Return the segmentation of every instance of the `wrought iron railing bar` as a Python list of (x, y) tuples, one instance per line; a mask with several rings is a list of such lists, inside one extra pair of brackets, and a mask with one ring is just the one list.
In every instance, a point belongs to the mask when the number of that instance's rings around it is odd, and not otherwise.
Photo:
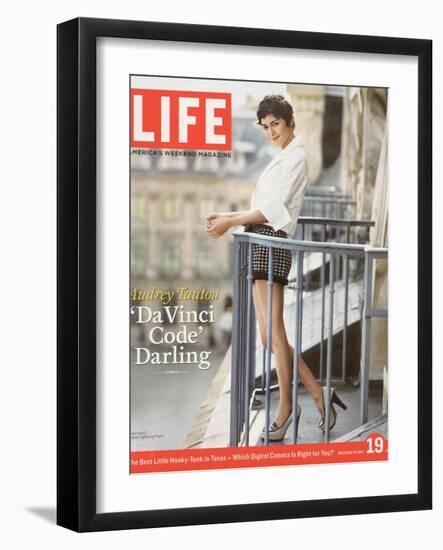
[(325, 442), (329, 442), (330, 406), (331, 391), (332, 369), (333, 339), (333, 317), (334, 313), (335, 273), (334, 265), (335, 263), (335, 255), (331, 253), (330, 257), (329, 288), (329, 318), (328, 331), (327, 354), (326, 390), (326, 398), (324, 400), (325, 432)]
[(252, 300), (251, 317), (251, 331), (250, 342), (247, 343), (251, 348), (252, 352), (250, 358), (250, 376), (249, 380), (250, 390), (250, 401), (252, 404), (251, 398), (255, 387), (256, 373), (256, 355), (255, 351), (256, 335), (256, 321), (255, 310)]
[(253, 277), (252, 254), (252, 243), (249, 243), (248, 248), (248, 257), (247, 294), (247, 311), (248, 313), (246, 319), (246, 359), (245, 386), (244, 403), (245, 425), (245, 445), (249, 447), (249, 431), (250, 417), (249, 413), (250, 407), (250, 380), (251, 358), (252, 348), (251, 344), (252, 322), (252, 283)]
[(363, 247), (365, 248), (365, 253), (377, 259), (387, 259), (388, 253), (388, 249), (386, 248), (376, 248), (367, 245), (367, 246)]
[(334, 199), (327, 197), (314, 196), (310, 195), (311, 196), (304, 196), (304, 200), (310, 203), (322, 204), (323, 207), (326, 204), (333, 205), (337, 204), (350, 205), (356, 205), (356, 201), (351, 199), (340, 198)]
[(302, 297), (302, 276), (303, 278), (301, 252), (297, 250), (296, 257), (296, 288), (295, 315), (294, 346), (293, 370), (292, 393), (292, 397), (293, 407), (292, 411), (293, 433), (292, 442), (296, 445), (298, 433), (297, 411), (298, 405), (298, 374), (299, 358), (301, 354), (301, 317), (302, 311), (301, 307)]
[(232, 346), (231, 351), (232, 355), (231, 376), (231, 392), (230, 415), (230, 446), (235, 448), (238, 444), (239, 437), (238, 428), (239, 428), (237, 411), (238, 411), (239, 372), (238, 349), (239, 342), (240, 300), (239, 285), (240, 273), (239, 269), (240, 265), (240, 251), (241, 243), (238, 239), (234, 239), (234, 266), (233, 289), (233, 300), (234, 312), (232, 328)]
[[(304, 285), (304, 281), (303, 270), (300, 277), (301, 279), (301, 304), (300, 319), (301, 319), (299, 331), (300, 349), (302, 349), (302, 334), (303, 312), (303, 297)], [(304, 254), (301, 250), (300, 253), (300, 257), (301, 269), (303, 269), (304, 261)]]
[(352, 200), (352, 196), (350, 194), (342, 193), (331, 192), (327, 193), (328, 192), (320, 193), (315, 193), (316, 188), (314, 187), (315, 188), (310, 187), (307, 191), (305, 197), (314, 198), (323, 198), (331, 200), (340, 199), (345, 199)]
[[(247, 351), (248, 343), (246, 337), (248, 318), (247, 283), (248, 284), (247, 276), (248, 272), (248, 258), (247, 254), (249, 245), (245, 245), (243, 248), (243, 273), (242, 282), (243, 288), (242, 292), (243, 298), (243, 321), (242, 326), (243, 330), (241, 330), (242, 346), (243, 353), (241, 365), (246, 367), (247, 361)], [(246, 405), (245, 401), (248, 402), (248, 398), (247, 394), (248, 390), (248, 378), (246, 368), (242, 368), (243, 373), (242, 414), (243, 429), (246, 436), (249, 427), (246, 421), (245, 409)]]
[(363, 345), (361, 365), (360, 385), (361, 395), (360, 403), (361, 409), (360, 420), (362, 424), (366, 423), (368, 418), (368, 400), (367, 396), (369, 385), (370, 348), (372, 323), (369, 311), (372, 305), (372, 255), (366, 254), (365, 259), (364, 282), (364, 301), (363, 326)]
[[(334, 262), (335, 268), (335, 280), (339, 280), (340, 278), (340, 263), (337, 257), (337, 261)], [(334, 228), (335, 242), (338, 243), (342, 244), (340, 240), (340, 234), (339, 230), (341, 229), (341, 226), (334, 226)]]
[[(300, 322), (299, 331), (300, 349), (300, 353), (302, 348), (302, 335), (303, 313), (303, 292), (305, 288), (305, 284), (303, 271), (304, 261), (304, 252), (300, 251), (300, 261), (301, 267), (297, 267), (297, 274), (301, 268), (300, 275), (301, 291)], [(302, 240), (304, 240), (305, 234), (305, 225), (302, 228)]]
[(367, 422), (368, 416), (368, 397), (371, 348), (372, 317), (382, 318), (387, 318), (388, 314), (387, 309), (377, 309), (373, 307), (373, 278), (374, 268), (373, 261), (379, 259), (386, 260), (388, 257), (388, 250), (370, 247), (367, 247), (365, 257), (364, 290), (365, 288), (364, 296), (363, 333), (363, 346), (361, 368), (361, 419), (362, 423)]
[[(347, 335), (348, 313), (349, 280), (349, 257), (347, 254), (343, 256), (344, 264), (344, 281), (345, 285), (344, 300), (344, 308), (343, 331), (342, 356), (342, 380), (344, 383), (346, 379), (347, 357)], [(346, 242), (349, 242), (350, 236), (350, 226), (348, 225), (346, 232)]]
[(367, 220), (350, 219), (340, 218), (327, 218), (308, 216), (300, 216), (297, 221), (298, 224), (305, 225), (329, 225), (346, 226), (350, 225), (352, 227), (375, 227), (375, 221)]
[(240, 416), (241, 420), (240, 433), (243, 431), (245, 426), (244, 421), (244, 410), (243, 403), (245, 387), (245, 375), (243, 366), (245, 363), (244, 330), (246, 317), (245, 314), (245, 257), (246, 243), (243, 243), (240, 259), (242, 268), (242, 276), (240, 281), (241, 297), (241, 301), (242, 305), (240, 323), (239, 331), (240, 345), (240, 369), (241, 373), (240, 384)]
[(239, 240), (243, 242), (251, 242), (254, 244), (267, 245), (276, 248), (295, 250), (299, 249), (305, 252), (323, 252), (329, 255), (331, 252), (340, 254), (351, 253), (356, 256), (364, 256), (368, 245), (361, 245), (347, 244), (328, 242), (304, 241), (287, 238), (273, 237), (265, 235), (258, 236), (257, 234), (245, 232), (233, 233), (238, 236)]
[(241, 256), (242, 273), (241, 282), (242, 308), (242, 318), (240, 328), (241, 353), (240, 358), (241, 382), (240, 400), (241, 420), (241, 427), (240, 431), (244, 434), (246, 433), (245, 417), (244, 410), (245, 388), (246, 383), (244, 366), (245, 364), (246, 351), (245, 338), (244, 339), (245, 332), (247, 311), (246, 310), (246, 290), (245, 286), (246, 276), (246, 264), (245, 262), (247, 245), (245, 242), (242, 247)]
[(269, 246), (268, 257), (268, 301), (267, 324), (266, 347), (266, 379), (265, 402), (265, 445), (269, 445), (270, 405), (270, 388), (271, 366), (272, 331), (272, 308), (273, 298), (272, 294), (273, 290), (273, 248)]
[(386, 318), (388, 317), (388, 313), (387, 310), (381, 309), (376, 309), (368, 308), (367, 313), (370, 317), (375, 318)]
[[(324, 327), (325, 305), (325, 254), (323, 251), (322, 255), (321, 274), (320, 272), (321, 282), (322, 295), (321, 302), (321, 328), (320, 351), (319, 378), (321, 382), (323, 380), (324, 360)], [(323, 225), (322, 230), (322, 241), (325, 241), (326, 237), (326, 225)]]
[(257, 234), (245, 232), (236, 232), (232, 234), (237, 237), (242, 242), (251, 242), (255, 244), (265, 245), (274, 248), (290, 249), (295, 250), (299, 249), (305, 252), (324, 252), (327, 254), (351, 254), (355, 256), (363, 256), (367, 253), (373, 253), (378, 258), (385, 260), (389, 249), (379, 248), (374, 248), (368, 245), (346, 244), (330, 242), (304, 241), (287, 238), (272, 237), (267, 235), (258, 236)]
[(239, 287), (240, 293), (240, 300), (241, 308), (240, 313), (239, 336), (239, 369), (240, 373), (239, 380), (239, 431), (240, 437), (244, 429), (244, 410), (243, 406), (244, 392), (244, 356), (245, 350), (243, 334), (245, 318), (244, 295), (244, 257), (245, 243), (242, 243), (240, 251), (240, 266), (241, 274)]
[(263, 347), (262, 356), (262, 390), (265, 391), (266, 383), (266, 374), (265, 370), (266, 362), (266, 349), (267, 348)]

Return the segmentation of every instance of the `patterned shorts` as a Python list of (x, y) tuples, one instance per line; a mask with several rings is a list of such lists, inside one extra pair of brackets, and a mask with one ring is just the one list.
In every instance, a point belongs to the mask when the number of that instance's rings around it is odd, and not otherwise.
[[(292, 263), (292, 253), (289, 249), (273, 248), (273, 281), (282, 285), (288, 285), (288, 276)], [(269, 248), (265, 246), (252, 244), (253, 266), (253, 276), (254, 280), (268, 280), (269, 258)], [(248, 225), (244, 228), (246, 232), (254, 233), (276, 237), (287, 238), (287, 233), (281, 230), (276, 231), (270, 226), (262, 224), (257, 224), (253, 225)]]

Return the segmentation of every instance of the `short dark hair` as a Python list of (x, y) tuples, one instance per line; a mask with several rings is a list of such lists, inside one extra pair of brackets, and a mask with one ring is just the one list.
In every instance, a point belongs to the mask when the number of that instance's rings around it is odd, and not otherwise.
[(288, 126), (296, 125), (295, 124), (294, 114), (292, 105), (281, 95), (277, 94), (267, 95), (259, 102), (257, 113), (257, 124), (261, 124), (262, 119), (271, 114), (278, 118), (283, 118)]

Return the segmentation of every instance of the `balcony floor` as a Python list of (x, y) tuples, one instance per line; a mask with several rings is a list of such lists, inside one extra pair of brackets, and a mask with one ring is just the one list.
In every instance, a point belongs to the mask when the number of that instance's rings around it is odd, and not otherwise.
[[(360, 418), (360, 389), (349, 386), (338, 386), (336, 390), (341, 399), (348, 407), (346, 412), (336, 406), (337, 420), (335, 427), (330, 432), (330, 441), (340, 438), (351, 432), (361, 425)], [(324, 442), (324, 434), (317, 426), (320, 416), (310, 396), (301, 386), (299, 392), (299, 403), (302, 407), (297, 440), (299, 444)], [(379, 381), (370, 383), (368, 407), (370, 420), (380, 417), (382, 413), (382, 398), (383, 390), (382, 385)], [(257, 411), (251, 411), (250, 445), (263, 445), (260, 435), (265, 421), (265, 413), (264, 408)], [(271, 392), (271, 421), (275, 414), (278, 406), (278, 392)], [(274, 443), (270, 442), (270, 445), (292, 444), (292, 424), (283, 441)], [(387, 424), (383, 422), (383, 426), (378, 426), (377, 431), (387, 438)]]
[[(188, 435), (186, 447), (193, 448), (229, 447), (229, 426), (231, 397), (230, 390), (230, 350), (226, 355), (222, 365), (209, 390), (207, 399), (203, 402), (195, 422), (193, 431)], [(338, 439), (353, 440), (365, 438), (365, 429), (361, 428), (360, 415), (360, 388), (349, 385), (337, 385), (337, 392), (347, 406), (348, 410), (337, 409), (338, 416), (336, 425), (330, 433), (330, 442)], [(302, 386), (299, 386), (299, 402), (302, 408), (299, 429), (299, 436), (298, 443), (323, 443), (323, 434), (317, 427), (319, 416), (318, 412), (311, 399)], [(383, 386), (381, 381), (370, 381), (368, 405), (369, 422), (376, 422), (376, 428), (372, 430), (382, 434), (388, 439), (388, 429), (387, 420), (382, 417)], [(250, 445), (264, 445), (260, 437), (265, 419), (264, 409), (250, 411)], [(271, 421), (276, 412), (278, 401), (278, 392), (271, 392)], [(290, 427), (284, 441), (275, 444), (291, 444), (291, 429)]]

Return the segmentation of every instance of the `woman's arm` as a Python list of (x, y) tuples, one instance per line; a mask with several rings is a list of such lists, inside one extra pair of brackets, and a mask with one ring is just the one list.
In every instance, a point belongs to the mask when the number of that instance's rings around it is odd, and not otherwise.
[(241, 211), (237, 212), (212, 212), (206, 216), (206, 219), (208, 223), (220, 217), (229, 218), (231, 218), (237, 215), (244, 214), (246, 214), (250, 211)]
[(264, 223), (268, 221), (260, 210), (256, 210), (254, 211), (247, 211), (235, 213), (231, 218), (232, 226), (244, 225)]
[(208, 234), (215, 238), (221, 236), (230, 228), (241, 225), (264, 223), (268, 221), (259, 209), (254, 211), (232, 212), (232, 215), (228, 217), (221, 216), (216, 218), (211, 222), (210, 221), (207, 229)]

